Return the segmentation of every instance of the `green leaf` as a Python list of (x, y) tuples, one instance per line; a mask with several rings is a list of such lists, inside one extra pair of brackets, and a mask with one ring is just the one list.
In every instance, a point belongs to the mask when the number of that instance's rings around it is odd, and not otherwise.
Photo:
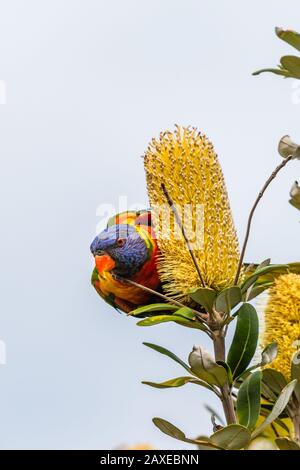
[(241, 386), (238, 393), (237, 400), (237, 413), (240, 424), (251, 430), (254, 429), (260, 414), (260, 398), (261, 381), (262, 375), (261, 371), (256, 371), (248, 376)]
[(238, 310), (237, 324), (233, 340), (230, 349), (228, 353), (227, 362), (229, 365), (234, 379), (244, 372), (249, 364), (256, 350), (258, 339), (259, 325), (257, 313), (255, 309), (252, 305), (246, 303)]
[(179, 309), (175, 312), (176, 316), (182, 316), (182, 317), (190, 320), (194, 320), (196, 319), (194, 311), (188, 307), (183, 307)]
[(176, 439), (186, 442), (187, 439), (183, 431), (182, 431), (178, 428), (169, 422), (163, 419), (158, 417), (154, 417), (152, 421), (153, 421), (154, 425), (159, 428), (162, 432)]
[(157, 315), (157, 316), (145, 318), (146, 319), (141, 320), (136, 324), (139, 326), (153, 326), (161, 323), (168, 322), (175, 322), (176, 320), (181, 321), (187, 321), (189, 324), (189, 320), (185, 320), (181, 317), (177, 317), (176, 315)]
[[(290, 435), (290, 431), (289, 427), (285, 422), (286, 418), (290, 418), (288, 414), (285, 410), (279, 417), (275, 419), (273, 423), (282, 428), (282, 430), (286, 433), (282, 434), (282, 436), (286, 435)], [(260, 414), (263, 417), (267, 417), (272, 409), (273, 405), (270, 403), (263, 403), (262, 401), (261, 405), (261, 409)], [(286, 421), (290, 424), (290, 420)]]
[[(295, 262), (293, 263), (289, 263), (285, 265), (281, 265), (282, 269), (276, 269), (274, 272), (273, 268), (275, 265), (270, 265), (271, 271), (264, 274), (259, 277), (256, 281), (254, 287), (262, 286), (269, 282), (269, 288), (273, 284), (276, 279), (282, 274), (287, 272), (290, 273), (300, 274), (300, 262)], [(256, 274), (257, 267), (253, 272), (253, 265), (246, 265), (247, 267), (245, 274), (245, 282), (252, 276)], [(278, 267), (280, 265), (276, 265)]]
[(207, 383), (194, 377), (190, 376), (188, 377), (178, 377), (164, 382), (158, 383), (147, 381), (142, 381), (143, 384), (156, 388), (162, 389), (169, 388), (174, 388), (183, 386), (188, 383), (191, 383), (202, 386), (207, 389), (211, 391), (216, 392), (214, 388)]
[(173, 314), (174, 315), (159, 315), (146, 318), (138, 322), (137, 325), (146, 327), (155, 325), (166, 322), (175, 322), (179, 324), (187, 327), (192, 328), (203, 330), (205, 330), (205, 328), (203, 324), (198, 321), (191, 321), (184, 317)]
[(268, 368), (263, 370), (262, 374), (262, 393), (268, 400), (275, 401), (277, 397), (282, 391), (287, 384), (286, 380), (282, 373), (276, 370)]
[(242, 295), (241, 290), (238, 286), (234, 286), (225, 289), (217, 296), (215, 304), (216, 305), (216, 309), (218, 312), (222, 312), (229, 315), (231, 311), (236, 305), (242, 301)]
[(185, 436), (184, 432), (169, 422), (159, 417), (155, 417), (152, 421), (157, 428), (162, 432), (175, 439), (185, 442), (198, 445), (206, 449), (219, 449), (220, 447), (211, 442), (209, 439), (201, 440), (194, 439), (190, 439)]
[(214, 433), (210, 438), (213, 443), (225, 449), (230, 450), (238, 450), (243, 448), (247, 446), (251, 438), (251, 434), (249, 430), (243, 426), (238, 424), (232, 424)]
[[(273, 425), (276, 425), (281, 428), (278, 435), (283, 435), (281, 436), (290, 435), (290, 430), (283, 420), (285, 420), (289, 417), (287, 413), (283, 412), (278, 418), (273, 421), (272, 425), (273, 431), (276, 435), (277, 430), (275, 426)], [(260, 415), (261, 417), (265, 417), (269, 416), (270, 412), (272, 409), (272, 405), (268, 404), (261, 403), (261, 408)], [(290, 422), (289, 419), (288, 422)]]
[(294, 78), (300, 78), (300, 58), (295, 56), (289, 55), (281, 57), (280, 61), (284, 69), (289, 71)]
[(155, 312), (168, 311), (176, 311), (178, 310), (178, 306), (170, 304), (164, 303), (158, 303), (154, 304), (151, 304), (144, 306), (138, 308), (130, 312), (129, 315), (133, 316), (137, 316), (142, 314)]
[(274, 440), (276, 444), (280, 450), (300, 450), (300, 446), (294, 441), (288, 438), (278, 438)]
[(261, 358), (261, 365), (264, 366), (271, 363), (272, 362), (276, 359), (278, 352), (278, 345), (276, 342), (272, 342), (266, 346), (262, 352)]
[[(243, 300), (247, 302), (251, 300), (261, 294), (265, 289), (269, 287), (273, 283), (267, 283), (257, 287), (253, 284), (252, 284), (243, 296)], [(271, 259), (269, 258), (260, 263), (255, 270), (255, 271), (259, 271), (265, 267), (270, 265)]]
[(297, 381), (293, 380), (283, 389), (280, 395), (276, 401), (270, 413), (260, 426), (253, 432), (252, 438), (254, 438), (263, 432), (263, 430), (275, 420), (285, 409), (288, 403), (295, 388)]
[(287, 78), (292, 78), (291, 73), (287, 70), (286, 70), (279, 68), (265, 68), (256, 71), (251, 74), (254, 76), (259, 75), (259, 74), (267, 72), (273, 73), (277, 75), (283, 76)]
[[(254, 364), (254, 365), (248, 368), (241, 374), (237, 377), (236, 376), (234, 383), (235, 381), (235, 386), (238, 388), (242, 385), (243, 381), (246, 380), (251, 373), (251, 372), (260, 367), (260, 364)], [(241, 381), (242, 383), (240, 383)]]
[(300, 274), (300, 262), (295, 262), (293, 263), (289, 263), (288, 266), (289, 269), (287, 270), (291, 273), (298, 274)]
[(152, 349), (170, 358), (179, 364), (186, 370), (190, 373), (191, 371), (189, 366), (177, 356), (173, 353), (165, 348), (151, 343), (145, 342), (143, 344), (151, 349)]
[(248, 302), (252, 300), (258, 296), (262, 293), (267, 289), (273, 285), (273, 282), (268, 282), (258, 286), (252, 285), (246, 292), (243, 297), (244, 300)]
[(245, 293), (248, 289), (251, 286), (256, 283), (256, 281), (260, 278), (258, 277), (264, 276), (272, 272), (284, 273), (288, 271), (288, 265), (282, 265), (278, 264), (280, 265), (272, 265), (266, 266), (260, 269), (258, 269), (251, 275), (247, 277), (240, 287), (241, 287), (242, 293)]
[(228, 382), (230, 386), (232, 385), (233, 381), (232, 373), (230, 368), (228, 364), (226, 362), (222, 361), (216, 361), (216, 363), (222, 366), (226, 370)]
[(197, 303), (201, 305), (207, 311), (205, 312), (211, 313), (212, 311), (215, 299), (217, 296), (217, 292), (211, 289), (203, 288), (201, 288), (189, 294), (192, 299)]
[(195, 346), (189, 356), (189, 363), (191, 367), (192, 372), (198, 377), (202, 380), (212, 385), (216, 385), (222, 387), (227, 381), (227, 372), (225, 368), (215, 362), (212, 356), (200, 347)]
[(258, 265), (256, 270), (259, 270), (265, 267), (270, 265), (271, 261), (271, 260), (272, 259), (268, 258), (264, 260)]
[(300, 51), (300, 34), (294, 31), (290, 30), (284, 30), (280, 28), (277, 27), (275, 30), (277, 36), (282, 40), (289, 44), (295, 48), (299, 51)]
[(291, 372), (291, 378), (297, 380), (297, 383), (294, 391), (296, 396), (299, 403), (300, 405), (300, 350), (299, 350), (292, 355)]
[(190, 377), (179, 377), (166, 381), (159, 383), (152, 382), (148, 381), (142, 381), (143, 384), (156, 388), (162, 389), (167, 388), (171, 388), (180, 387), (186, 384), (192, 382), (196, 382), (194, 381), (198, 380), (193, 377), (189, 376)]

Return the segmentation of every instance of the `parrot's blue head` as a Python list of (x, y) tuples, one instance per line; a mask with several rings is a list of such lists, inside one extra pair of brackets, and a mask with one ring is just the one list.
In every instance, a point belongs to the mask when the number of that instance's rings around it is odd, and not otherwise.
[(121, 276), (131, 276), (139, 271), (141, 267), (148, 258), (148, 250), (145, 242), (134, 226), (126, 224), (109, 226), (94, 239), (90, 247), (91, 251), (94, 256), (108, 255), (115, 261), (116, 265), (113, 271)]

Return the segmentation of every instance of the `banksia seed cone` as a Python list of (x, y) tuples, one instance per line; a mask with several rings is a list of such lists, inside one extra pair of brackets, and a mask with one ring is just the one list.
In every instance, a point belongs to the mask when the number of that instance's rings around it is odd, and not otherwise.
[[(198, 275), (179, 229), (171, 212), (161, 186), (163, 183), (182, 217), (184, 226), (187, 232), (196, 235), (189, 238), (206, 287), (218, 290), (225, 288), (233, 283), (239, 259), (239, 253), (238, 242), (230, 207), (222, 170), (212, 145), (205, 135), (190, 127), (186, 128), (176, 127), (173, 133), (168, 131), (161, 133), (158, 139), (152, 140), (145, 154), (144, 162), (147, 180), (148, 193), (153, 215), (154, 226), (157, 237), (161, 255), (158, 261), (160, 277), (163, 282), (165, 291), (170, 295), (176, 297), (185, 297), (189, 291), (202, 286)], [(166, 220), (171, 220), (170, 227), (166, 228)]]
[(292, 356), (299, 347), (300, 333), (300, 275), (290, 273), (281, 276), (276, 280), (274, 286), (270, 288), (268, 302), (266, 306), (264, 314), (265, 320), (265, 327), (263, 337), (263, 342), (264, 346), (272, 342), (277, 342), (279, 351), (277, 357), (272, 363), (271, 367), (283, 373), (289, 379), (291, 372), (291, 360)]

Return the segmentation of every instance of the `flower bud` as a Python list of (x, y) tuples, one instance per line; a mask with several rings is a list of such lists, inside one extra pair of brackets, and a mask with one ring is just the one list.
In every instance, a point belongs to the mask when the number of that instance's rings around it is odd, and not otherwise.
[(291, 198), (289, 201), (291, 205), (300, 210), (300, 187), (297, 181), (295, 181), (290, 191), (290, 194)]
[(286, 135), (281, 138), (281, 139), (278, 146), (278, 151), (280, 155), (284, 158), (287, 158), (292, 155), (294, 159), (295, 158), (300, 159), (300, 145), (296, 143), (291, 140), (290, 136)]
[(212, 385), (223, 386), (227, 379), (227, 373), (223, 366), (217, 364), (212, 356), (205, 350), (199, 346), (194, 346), (192, 351), (189, 356), (188, 360), (192, 371), (202, 380)]
[(297, 181), (296, 180), (292, 187), (290, 193), (291, 198), (297, 200), (295, 201), (300, 202), (300, 187)]

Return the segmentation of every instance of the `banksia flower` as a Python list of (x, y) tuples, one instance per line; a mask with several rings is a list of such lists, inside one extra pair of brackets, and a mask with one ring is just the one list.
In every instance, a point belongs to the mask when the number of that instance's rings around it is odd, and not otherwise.
[(137, 443), (137, 444), (121, 447), (116, 450), (155, 450), (155, 446), (154, 448), (153, 445), (148, 443)]
[(269, 298), (264, 313), (265, 327), (264, 325), (263, 342), (264, 346), (272, 342), (277, 342), (279, 351), (276, 359), (272, 362), (271, 367), (281, 372), (289, 379), (291, 372), (291, 360), (292, 356), (299, 347), (300, 333), (300, 274), (289, 273), (281, 276), (276, 280), (274, 286), (269, 289)]
[(212, 145), (205, 135), (190, 127), (186, 128), (176, 127), (174, 132), (167, 131), (160, 134), (159, 138), (152, 140), (145, 154), (144, 162), (147, 180), (148, 193), (153, 215), (154, 226), (160, 249), (161, 255), (158, 261), (160, 275), (167, 293), (175, 297), (185, 297), (189, 291), (202, 286), (200, 280), (181, 233), (174, 219), (174, 214), (171, 212), (161, 185), (164, 184), (176, 207), (181, 215), (186, 232), (192, 235), (188, 237), (191, 242), (194, 254), (206, 287), (218, 290), (225, 288), (233, 283), (239, 259), (239, 253), (238, 242), (230, 207), (223, 175), (217, 156)]

